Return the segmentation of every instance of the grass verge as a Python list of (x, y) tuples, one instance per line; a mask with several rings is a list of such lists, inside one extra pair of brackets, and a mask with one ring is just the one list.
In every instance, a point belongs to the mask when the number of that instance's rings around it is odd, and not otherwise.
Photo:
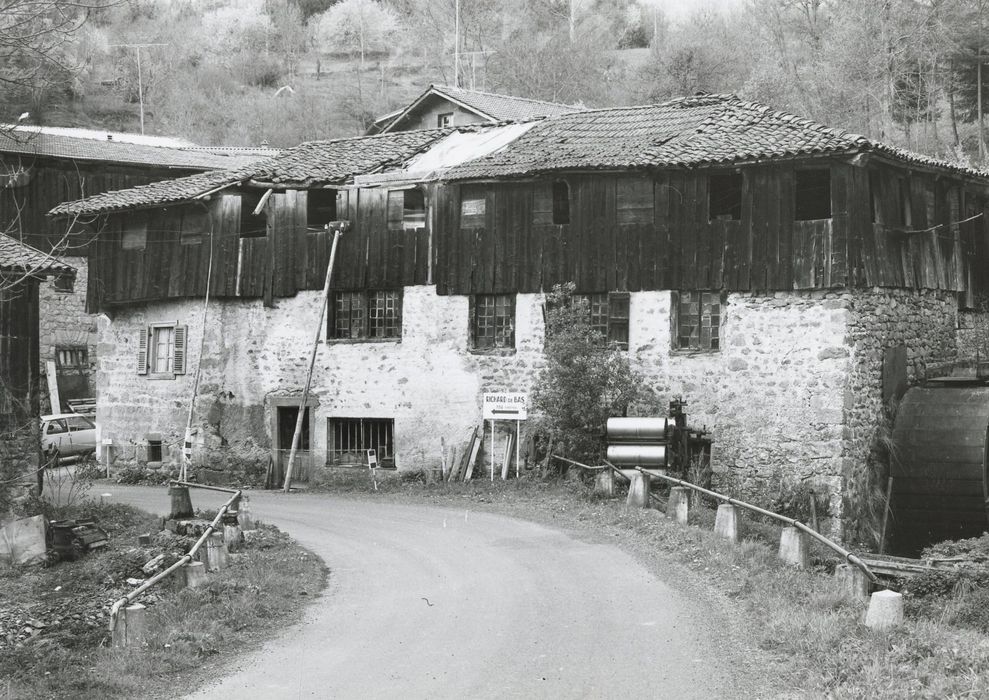
[(172, 552), (186, 543), (158, 534), (151, 548), (136, 547), (138, 534), (157, 531), (157, 519), (132, 507), (88, 503), (71, 515), (93, 517), (111, 534), (110, 546), (74, 562), (66, 562), (50, 568), (0, 568), (0, 698), (90, 699), (175, 696), (191, 690), (218, 663), (272, 635), (272, 631), (299, 620), (303, 609), (326, 585), (327, 573), (324, 563), (272, 526), (261, 526), (240, 555), (231, 555), (231, 566), (208, 576), (208, 584), (200, 588), (174, 591), (167, 580), (139, 600), (148, 606), (150, 639), (140, 648), (116, 649), (109, 646), (108, 614), (110, 603), (128, 591), (126, 577), (141, 576), (140, 567), (157, 552)]
[(728, 633), (745, 653), (737, 662), (750, 664), (764, 689), (753, 692), (761, 697), (900, 698), (989, 697), (989, 636), (975, 628), (979, 622), (953, 612), (966, 607), (966, 596), (981, 596), (980, 590), (957, 586), (942, 597), (922, 600), (907, 590), (907, 618), (904, 625), (890, 632), (873, 632), (862, 624), (867, 603), (844, 595), (830, 575), (836, 559), (813, 547), (815, 568), (803, 571), (781, 565), (777, 558), (779, 527), (743, 519), (741, 545), (733, 546), (712, 534), (713, 512), (695, 509), (688, 527), (680, 527), (655, 510), (626, 509), (623, 499), (598, 500), (580, 482), (548, 483), (525, 480), (504, 482), (479, 480), (464, 484), (428, 483), (415, 476), (388, 475), (373, 493), (367, 471), (337, 473), (322, 488), (340, 494), (373, 494), (378, 497), (492, 511), (582, 533), (614, 543), (640, 559), (662, 579), (703, 599), (703, 604), (717, 606), (734, 628)]

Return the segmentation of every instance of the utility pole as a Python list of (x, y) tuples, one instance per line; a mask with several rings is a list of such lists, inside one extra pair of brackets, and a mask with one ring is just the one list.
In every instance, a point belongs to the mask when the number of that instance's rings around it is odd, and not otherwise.
[(460, 0), (455, 0), (455, 64), (454, 87), (459, 88), (460, 86)]
[(109, 45), (112, 47), (131, 48), (135, 49), (138, 72), (139, 102), (140, 106), (140, 127), (141, 133), (143, 136), (145, 132), (144, 121), (143, 83), (141, 60), (141, 48), (166, 46), (169, 44), (163, 43), (140, 43), (138, 44), (121, 44)]

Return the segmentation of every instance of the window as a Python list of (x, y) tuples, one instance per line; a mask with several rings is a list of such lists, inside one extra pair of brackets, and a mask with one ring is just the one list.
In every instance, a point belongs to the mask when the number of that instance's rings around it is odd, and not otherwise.
[(515, 299), (514, 295), (476, 295), (471, 298), (471, 346), (476, 349), (514, 348)]
[(64, 272), (56, 275), (53, 281), (53, 287), (55, 291), (68, 293), (72, 293), (74, 290), (75, 275), (72, 273)]
[(479, 187), (470, 187), (466, 186), (461, 189), (461, 205), (460, 228), (480, 228), (485, 226), (486, 210), (486, 194), (483, 188)]
[(422, 190), (417, 188), (394, 190), (388, 192), (388, 230), (412, 230), (425, 228), (426, 211), (424, 194)]
[(380, 339), (400, 339), (402, 334), (401, 314), (402, 310), (402, 290), (374, 290), (370, 291), (356, 291), (334, 292), (329, 315), (327, 333), (329, 339), (349, 339), (353, 340)]
[(55, 354), (56, 367), (59, 369), (80, 368), (88, 368), (88, 349), (85, 347), (57, 347)]
[(723, 173), (712, 174), (708, 179), (709, 220), (740, 220), (742, 203), (742, 175), (738, 173), (727, 172)]
[(389, 418), (329, 418), (328, 435), (333, 437), (327, 460), (329, 464), (339, 466), (344, 465), (363, 466), (367, 464), (367, 450), (374, 449), (380, 466), (395, 467), (394, 444), (394, 420)]
[(147, 438), (147, 457), (146, 461), (150, 463), (163, 461), (163, 442), (160, 436), (149, 436)]
[(322, 231), (328, 223), (338, 220), (337, 215), (337, 195), (336, 190), (321, 189), (319, 190), (309, 190), (307, 194), (307, 229), (311, 231)]
[(68, 433), (68, 429), (64, 419), (56, 419), (48, 422), (45, 432), (48, 435)]
[(156, 378), (172, 378), (176, 375), (185, 373), (187, 336), (187, 327), (171, 323), (150, 325), (140, 334), (138, 349), (138, 374), (152, 376)]
[(795, 221), (814, 220), (831, 218), (831, 194), (830, 169), (815, 169), (811, 170), (795, 170)]
[(449, 113), (442, 113), (437, 115), (437, 128), (446, 128), (452, 126), (453, 117), (453, 113), (451, 112)]
[(95, 430), (95, 425), (88, 419), (82, 416), (66, 416), (65, 422), (69, 432), (77, 432), (91, 430)]
[(147, 234), (147, 220), (144, 216), (140, 216), (125, 221), (123, 225), (121, 244), (122, 250), (142, 250), (146, 248)]
[(553, 225), (570, 224), (570, 189), (568, 183), (562, 180), (553, 181), (552, 190), (552, 203)]
[(211, 224), (209, 212), (199, 208), (186, 210), (183, 214), (181, 225), (180, 243), (183, 245), (198, 245), (202, 243), (203, 237), (211, 232)]
[(267, 218), (263, 208), (259, 215), (254, 215), (255, 210), (261, 202), (262, 194), (254, 192), (245, 192), (241, 197), (240, 232), (240, 238), (267, 237)]
[(654, 220), (654, 198), (653, 183), (651, 179), (641, 178), (619, 178), (616, 184), (616, 206), (617, 224), (635, 224), (639, 223), (652, 224)]
[(628, 349), (629, 331), (629, 294), (624, 292), (613, 293), (579, 294), (572, 295), (575, 301), (583, 301), (588, 307), (591, 327), (600, 333), (604, 342), (608, 344), (615, 343), (622, 349)]
[(720, 346), (720, 333), (722, 298), (718, 292), (695, 291), (683, 291), (674, 295), (674, 348), (681, 350), (718, 350)]

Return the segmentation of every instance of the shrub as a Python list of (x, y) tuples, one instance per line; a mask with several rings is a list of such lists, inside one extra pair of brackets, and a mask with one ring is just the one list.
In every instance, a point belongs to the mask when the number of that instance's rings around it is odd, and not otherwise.
[(565, 285), (555, 285), (546, 302), (546, 338), (544, 347), (546, 366), (536, 380), (532, 395), (533, 408), (538, 417), (534, 423), (535, 430), (543, 436), (543, 447), (548, 451), (555, 450), (577, 461), (588, 463), (600, 462), (604, 449), (604, 430), (608, 416), (625, 415), (629, 405), (635, 399), (640, 379), (630, 366), (627, 354), (614, 345), (608, 345), (602, 334), (591, 326), (589, 309), (586, 301), (574, 297), (575, 284), (569, 283)]

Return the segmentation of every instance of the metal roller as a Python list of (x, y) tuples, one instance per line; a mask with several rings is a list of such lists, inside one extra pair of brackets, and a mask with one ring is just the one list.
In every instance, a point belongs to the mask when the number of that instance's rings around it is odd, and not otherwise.
[(649, 467), (665, 467), (667, 463), (667, 448), (663, 445), (608, 445), (607, 450), (607, 459), (617, 467), (628, 467), (639, 466), (644, 468)]
[(665, 440), (669, 431), (673, 429), (674, 423), (672, 419), (665, 417), (612, 417), (607, 419), (607, 437), (609, 442), (661, 442)]

